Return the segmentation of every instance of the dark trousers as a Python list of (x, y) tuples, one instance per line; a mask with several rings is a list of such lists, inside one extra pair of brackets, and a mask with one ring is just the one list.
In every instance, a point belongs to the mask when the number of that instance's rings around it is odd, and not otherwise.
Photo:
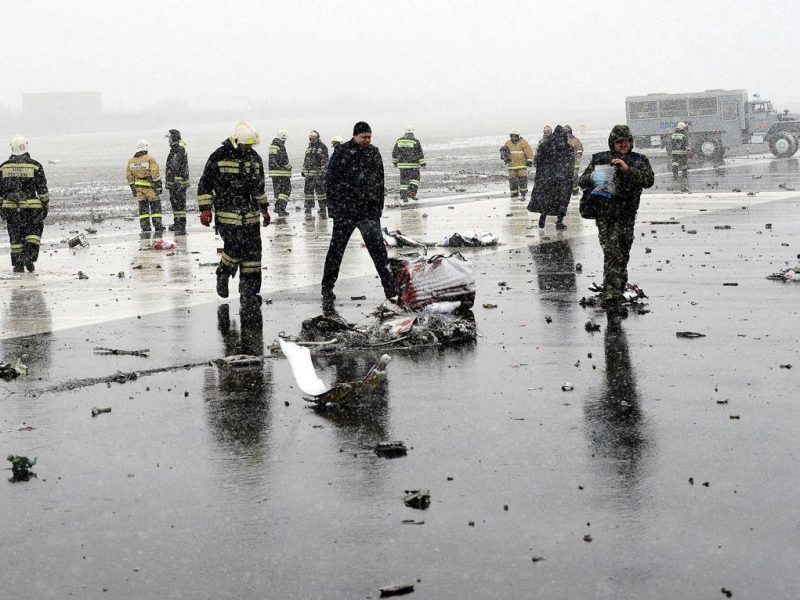
[(513, 170), (509, 169), (508, 174), (509, 182), (509, 186), (512, 198), (517, 198), (520, 194), (523, 198), (526, 196), (528, 188), (528, 176), (527, 169), (517, 170)]
[(400, 198), (405, 201), (408, 198), (416, 199), (416, 195), (419, 187), (420, 173), (420, 169), (400, 169)]
[(174, 231), (185, 233), (186, 227), (186, 188), (178, 188), (170, 189), (170, 201), (173, 213)]
[(388, 265), (388, 256), (381, 231), (380, 218), (368, 218), (357, 220), (335, 218), (331, 239), (325, 262), (322, 283), (322, 295), (332, 292), (338, 277), (340, 266), (349, 240), (355, 229), (359, 230), (378, 274), (386, 297), (391, 297), (397, 294), (396, 286)]
[(36, 262), (38, 258), (44, 219), (42, 209), (21, 209), (7, 211), (6, 215), (10, 246), (10, 256), (12, 266), (22, 266)]
[(217, 275), (232, 277), (239, 271), (239, 290), (240, 296), (252, 296), (260, 293), (262, 277), (261, 269), (262, 244), (259, 223), (254, 223), (243, 225), (232, 225), (218, 224), (218, 231), (224, 243), (223, 251), (217, 271)]
[(278, 214), (286, 210), (290, 196), (292, 187), (291, 184), (291, 178), (287, 176), (279, 176), (275, 177), (271, 177), (275, 202), (275, 209)]
[(686, 186), (688, 182), (688, 156), (684, 154), (673, 154), (671, 157), (671, 164), (673, 176), (673, 179), (680, 185)]
[(624, 291), (628, 281), (627, 267), (630, 255), (630, 251), (634, 238), (634, 231), (635, 217), (623, 218), (617, 218), (609, 216), (601, 216), (596, 219), (600, 244), (603, 251), (604, 263), (603, 286), (604, 286), (603, 297), (604, 301), (615, 300), (622, 300)]
[(155, 200), (140, 196), (138, 199), (139, 214), (140, 224), (142, 231), (150, 231), (151, 227), (150, 223), (152, 219), (153, 228), (157, 230), (162, 229), (162, 210), (161, 201), (157, 196)]
[(327, 205), (327, 198), (325, 188), (325, 178), (323, 174), (317, 175), (306, 175), (305, 179), (304, 192), (305, 210), (308, 211), (312, 210), (314, 206), (315, 196), (320, 210), (325, 209)]

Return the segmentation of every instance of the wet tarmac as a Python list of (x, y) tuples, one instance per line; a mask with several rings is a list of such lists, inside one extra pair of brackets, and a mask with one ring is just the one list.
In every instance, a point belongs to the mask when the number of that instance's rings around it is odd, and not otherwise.
[[(39, 458), (31, 481), (1, 484), (4, 598), (377, 598), (381, 585), (414, 583), (413, 598), (716, 598), (795, 598), (800, 584), (796, 495), (800, 486), (797, 401), (799, 363), (798, 286), (763, 279), (798, 260), (800, 194), (776, 186), (798, 187), (797, 162), (754, 159), (726, 164), (726, 187), (705, 190), (720, 174), (713, 168), (692, 173), (692, 194), (663, 193), (669, 178), (658, 176), (659, 189), (643, 197), (629, 271), (648, 296), (646, 313), (610, 324), (602, 312), (577, 305), (589, 285), (602, 279), (602, 261), (593, 224), (579, 219), (574, 201), (565, 232), (538, 228), (522, 202), (511, 202), (499, 186), (475, 197), (423, 199), (419, 206), (385, 212), (385, 225), (419, 239), (437, 241), (448, 233), (478, 226), (501, 237), (498, 248), (465, 250), (476, 272), (478, 342), (455, 348), (393, 353), (387, 377), (358, 407), (313, 410), (304, 402), (286, 361), (269, 351), (279, 332), (297, 333), (303, 319), (320, 313), (318, 283), (331, 222), (292, 215), (286, 223), (265, 229), (264, 296), (272, 300), (255, 319), (238, 315), (238, 302), (223, 303), (213, 295), (213, 266), (219, 241), (196, 225), (174, 250), (157, 251), (131, 231), (135, 222), (101, 222), (89, 248), (70, 251), (59, 241), (74, 225), (51, 227), (37, 273), (2, 277), (1, 355), (6, 362), (21, 356), (31, 371), (27, 377), (0, 383), (0, 450)], [(381, 299), (379, 284), (359, 239), (348, 250), (337, 290), (341, 315), (363, 321)], [(324, 382), (358, 380), (385, 350), (317, 355), (314, 362)], [(233, 353), (265, 354), (264, 367), (243, 373), (225, 372), (209, 361)], [(432, 505), (421, 511), (403, 505), (404, 490), (429, 488)], [(391, 460), (374, 455), (375, 443), (404, 440), (409, 454)], [(149, 357), (96, 355), (96, 346), (150, 350)], [(105, 382), (119, 371), (140, 373), (132, 382)], [(701, 339), (678, 338), (677, 330), (704, 333)], [(583, 328), (591, 317), (601, 326), (595, 334)], [(113, 409), (93, 418), (92, 407)]]

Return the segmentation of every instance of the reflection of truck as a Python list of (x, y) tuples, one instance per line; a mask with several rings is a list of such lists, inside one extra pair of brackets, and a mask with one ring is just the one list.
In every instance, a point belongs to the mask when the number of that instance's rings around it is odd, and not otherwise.
[(761, 100), (757, 95), (748, 102), (746, 90), (710, 90), (697, 93), (665, 94), (661, 93), (626, 97), (626, 118), (635, 140), (635, 145), (641, 149), (665, 147), (678, 122), (683, 121), (689, 126), (689, 136), (694, 155), (701, 158), (720, 159), (727, 148), (744, 144), (767, 142), (772, 153), (777, 157), (788, 157), (797, 153), (800, 136), (800, 115), (775, 112), (770, 101)]

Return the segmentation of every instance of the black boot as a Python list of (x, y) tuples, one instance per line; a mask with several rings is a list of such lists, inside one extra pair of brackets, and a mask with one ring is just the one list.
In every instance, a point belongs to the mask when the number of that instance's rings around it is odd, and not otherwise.
[(35, 267), (33, 261), (29, 261), (25, 264), (25, 268), (31, 273), (35, 271)]
[(217, 275), (216, 290), (218, 295), (223, 298), (227, 298), (229, 295), (229, 276), (227, 272), (223, 272), (217, 271)]
[(564, 224), (563, 219), (563, 217), (558, 217), (557, 220), (555, 227), (558, 230), (564, 230), (568, 227)]
[(538, 227), (542, 230), (545, 226), (546, 220), (546, 216), (545, 214), (541, 214), (538, 223)]

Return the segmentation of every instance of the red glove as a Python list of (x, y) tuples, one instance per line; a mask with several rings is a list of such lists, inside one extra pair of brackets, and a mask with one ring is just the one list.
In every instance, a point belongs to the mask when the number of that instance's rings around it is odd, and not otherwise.
[(200, 213), (200, 220), (202, 225), (207, 227), (210, 226), (212, 219), (212, 210), (202, 210)]
[(270, 223), (271, 221), (271, 217), (269, 213), (267, 207), (262, 210), (263, 223), (263, 227), (267, 227)]

